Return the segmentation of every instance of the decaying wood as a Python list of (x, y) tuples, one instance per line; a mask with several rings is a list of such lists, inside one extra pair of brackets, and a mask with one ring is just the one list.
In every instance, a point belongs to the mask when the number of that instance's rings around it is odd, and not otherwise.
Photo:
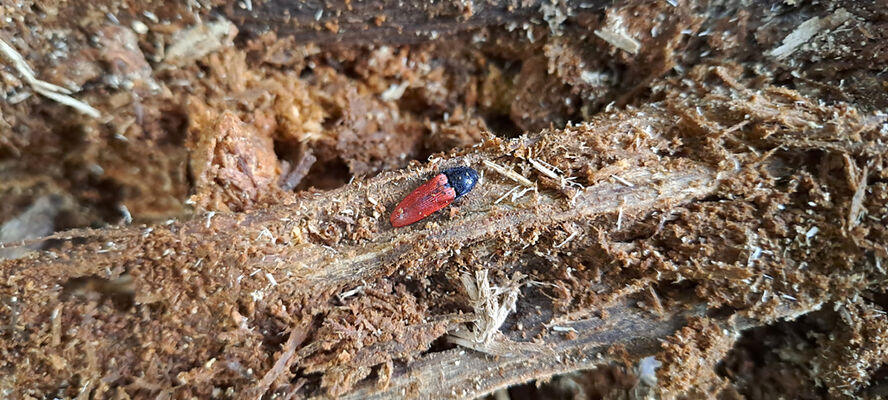
[(568, 15), (599, 12), (613, 2), (609, 0), (564, 1), (553, 3), (545, 0), (517, 1), (470, 1), (410, 2), (397, 1), (363, 2), (341, 1), (309, 2), (289, 0), (272, 0), (255, 3), (249, 7), (229, 7), (225, 13), (243, 29), (257, 33), (272, 29), (280, 35), (291, 35), (299, 41), (313, 41), (325, 43), (338, 42), (348, 43), (367, 42), (391, 44), (415, 42), (442, 37), (475, 28), (486, 26), (514, 24), (521, 28), (527, 21), (554, 18), (560, 13), (562, 19), (556, 23), (560, 24)]
[[(662, 339), (684, 326), (688, 318), (705, 316), (706, 304), (690, 302), (665, 313), (668, 317), (658, 317), (624, 300), (606, 310), (612, 317), (605, 319), (593, 317), (564, 325), (565, 329), (577, 333), (575, 338), (553, 338), (547, 341), (550, 347), (548, 352), (525, 352), (509, 356), (493, 356), (458, 348), (425, 356), (396, 372), (387, 388), (380, 390), (373, 385), (366, 385), (342, 398), (352, 399), (379, 399), (403, 397), (432, 398), (443, 396), (459, 398), (476, 398), (499, 389), (545, 377), (625, 361), (608, 351), (615, 346), (622, 346), (630, 354), (637, 358), (658, 353)], [(732, 335), (762, 323), (756, 320), (724, 320), (718, 322)], [(780, 311), (780, 318), (806, 313), (812, 310), (808, 308), (795, 310), (787, 308)]]
[[(753, 291), (735, 298), (731, 288), (764, 279), (748, 264), (706, 263), (694, 253), (682, 264), (683, 253), (661, 254), (656, 246), (687, 227), (673, 222), (705, 208), (714, 214), (755, 201), (744, 184), (746, 178), (785, 166), (772, 151), (782, 146), (815, 149), (808, 140), (795, 138), (801, 131), (853, 156), (867, 158), (869, 153), (842, 148), (841, 134), (856, 132), (865, 149), (881, 140), (876, 121), (842, 108), (820, 108), (800, 97), (782, 103), (783, 93), (763, 91), (757, 103), (742, 110), (737, 89), (721, 88), (715, 92), (602, 116), (583, 124), (509, 140), (489, 139), (472, 148), (325, 193), (307, 193), (292, 204), (241, 213), (211, 213), (155, 226), (72, 231), (23, 244), (44, 246), (43, 251), (0, 263), (0, 296), (4, 299), (2, 353), (19, 361), (2, 371), (4, 388), (32, 376), (55, 374), (72, 388), (100, 397), (119, 385), (143, 394), (201, 394), (202, 387), (256, 388), (257, 392), (346, 395), (353, 398), (438, 395), (477, 396), (508, 385), (610, 362), (634, 362), (608, 353), (615, 348), (630, 348), (634, 358), (652, 353), (689, 318), (707, 315), (714, 299), (744, 310), (712, 316), (713, 324), (735, 332), (761, 323), (755, 313), (770, 307), (766, 320), (818, 309), (829, 295), (810, 290), (770, 296)], [(496, 347), (458, 348), (424, 354), (438, 338), (470, 325), (476, 318), (459, 284), (462, 273), (489, 268), (494, 283), (519, 272), (529, 277), (519, 295), (516, 312), (503, 324), (496, 346), (513, 345), (511, 354), (497, 355)], [(392, 205), (438, 169), (467, 164), (483, 172), (481, 184), (453, 208), (407, 228), (393, 229), (387, 222)], [(688, 292), (646, 310), (638, 307), (639, 295), (649, 298), (653, 286), (687, 279), (700, 282), (696, 295), (711, 295), (709, 300), (696, 299)], [(846, 276), (819, 269), (808, 251), (791, 262), (808, 262), (820, 282), (846, 283)], [(743, 140), (744, 146), (715, 145), (698, 139), (702, 129), (723, 133), (725, 144)], [(621, 276), (618, 269), (657, 264), (658, 272)], [(490, 163), (528, 179), (535, 187), (521, 186)], [(786, 201), (776, 180), (766, 181), (772, 194)], [(807, 271), (786, 271), (803, 280)], [(839, 235), (823, 226), (820, 235)], [(801, 236), (810, 242), (816, 229)], [(378, 370), (379, 382), (366, 378)], [(829, 127), (810, 133), (809, 126)]]

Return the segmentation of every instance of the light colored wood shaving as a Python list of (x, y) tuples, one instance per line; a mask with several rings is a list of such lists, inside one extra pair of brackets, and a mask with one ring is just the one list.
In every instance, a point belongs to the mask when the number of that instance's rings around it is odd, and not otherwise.
[(784, 59), (790, 55), (821, 31), (837, 27), (853, 16), (843, 8), (840, 8), (831, 15), (825, 18), (813, 17), (804, 22), (784, 38), (781, 45), (773, 49), (769, 54), (778, 59)]
[(533, 183), (529, 179), (505, 167), (499, 165), (491, 161), (485, 160), (482, 162), (485, 166), (506, 177), (511, 179), (516, 182), (520, 184), (528, 187), (532, 187)]
[(859, 174), (859, 180), (854, 194), (851, 200), (848, 219), (848, 224), (849, 228), (853, 228), (859, 224), (859, 217), (863, 209), (863, 200), (864, 202), (867, 186), (868, 167), (864, 166), (862, 170)]
[(641, 47), (641, 45), (639, 41), (631, 37), (626, 33), (621, 31), (617, 31), (610, 28), (605, 28), (603, 29), (595, 30), (594, 34), (615, 47), (634, 55), (638, 53)]
[(555, 180), (560, 181), (561, 177), (556, 173), (552, 170), (544, 165), (540, 162), (532, 158), (528, 158), (528, 160), (532, 166), (544, 175)]
[(238, 31), (234, 24), (223, 18), (216, 21), (194, 26), (176, 33), (172, 39), (172, 43), (167, 49), (164, 58), (164, 62), (171, 65), (183, 65), (190, 61), (198, 59), (231, 44)]
[(456, 343), (475, 344), (467, 346), (477, 350), (482, 349), (488, 344), (495, 342), (494, 338), (510, 313), (514, 311), (521, 284), (522, 275), (517, 273), (501, 286), (491, 285), (488, 279), (488, 270), (484, 269), (475, 272), (474, 276), (464, 272), (460, 278), (475, 314), (471, 329), (462, 328), (450, 333)]
[(102, 114), (97, 110), (86, 103), (69, 96), (72, 92), (66, 88), (37, 79), (33, 70), (27, 63), (23, 56), (14, 48), (1, 39), (0, 41), (0, 51), (7, 59), (11, 61), (13, 66), (31, 88), (35, 92), (45, 97), (73, 108), (84, 114), (94, 118), (99, 118)]

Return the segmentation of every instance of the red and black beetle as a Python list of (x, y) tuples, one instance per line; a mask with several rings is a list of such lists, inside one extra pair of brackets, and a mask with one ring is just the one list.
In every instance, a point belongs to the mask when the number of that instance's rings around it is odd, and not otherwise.
[(443, 171), (407, 195), (395, 208), (391, 215), (390, 220), (393, 227), (401, 227), (414, 223), (447, 206), (473, 189), (479, 179), (479, 175), (474, 169), (467, 167), (455, 167)]

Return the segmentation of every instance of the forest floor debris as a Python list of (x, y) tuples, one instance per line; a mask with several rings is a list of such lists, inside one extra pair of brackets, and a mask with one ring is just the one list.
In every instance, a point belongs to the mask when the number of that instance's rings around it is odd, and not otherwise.
[[(885, 10), (854, 2), (756, 4), (623, 1), (602, 9), (571, 1), (529, 9), (450, 10), (448, 3), (368, 10), (359, 6), (323, 14), (296, 4), (285, 13), (277, 0), (237, 7), (168, 3), (121, 8), (119, 0), (102, 0), (86, 8), (55, 1), (4, 9), (12, 23), (0, 28), (5, 54), (14, 65), (0, 71), (0, 88), (11, 101), (0, 103), (0, 183), (3, 248), (18, 258), (0, 261), (0, 352), (0, 389), (37, 397), (120, 396), (142, 397), (331, 396), (358, 398), (519, 393), (603, 396), (625, 395), (778, 397), (801, 392), (811, 397), (878, 395), (885, 384), (885, 335), (888, 186), (884, 39)], [(386, 220), (393, 204), (438, 170), (467, 164), (487, 173), (476, 189), (448, 210), (408, 228), (392, 229)], [(102, 114), (101, 122), (29, 93), (42, 84), (78, 88), (78, 98)], [(441, 31), (421, 32), (425, 15), (437, 15)], [(402, 27), (412, 42), (391, 28), (404, 15), (420, 22)], [(64, 199), (47, 210), (44, 199)]]

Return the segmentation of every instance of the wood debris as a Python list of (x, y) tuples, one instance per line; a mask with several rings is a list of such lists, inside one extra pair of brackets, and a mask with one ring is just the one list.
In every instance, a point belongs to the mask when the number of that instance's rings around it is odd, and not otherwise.
[(541, 173), (546, 176), (561, 183), (563, 188), (564, 185), (561, 176), (538, 160), (532, 158), (528, 158), (528, 160), (532, 166), (536, 169)]
[(469, 303), (474, 310), (475, 314), (472, 330), (458, 329), (450, 334), (459, 339), (468, 340), (481, 345), (487, 344), (493, 339), (495, 334), (508, 316), (514, 309), (518, 296), (522, 278), (522, 274), (515, 275), (500, 286), (491, 285), (488, 278), (488, 269), (477, 271), (473, 276), (465, 272), (459, 277), (468, 297)]
[(499, 165), (493, 162), (488, 160), (484, 160), (483, 163), (484, 165), (498, 173), (522, 185), (529, 187), (533, 187), (535, 185), (530, 180), (508, 168)]
[(101, 117), (101, 113), (96, 109), (86, 103), (69, 96), (73, 92), (65, 88), (37, 79), (34, 72), (21, 55), (11, 46), (4, 41), (0, 39), (0, 51), (6, 58), (12, 62), (13, 66), (19, 73), (32, 90), (43, 96), (55, 101), (73, 108), (80, 112), (93, 118), (97, 118)]
[[(636, 395), (631, 367), (664, 397), (716, 398), (752, 390), (786, 390), (760, 376), (779, 376), (802, 397), (873, 394), (885, 345), (884, 301), (878, 295), (886, 257), (885, 115), (880, 86), (879, 30), (865, 7), (833, 33), (827, 6), (722, 2), (712, 5), (682, 1), (528, 3), (452, 10), (450, 3), (426, 2), (367, 8), (327, 4), (323, 10), (279, 1), (235, 1), (211, 10), (196, 2), (131, 4), (124, 14), (114, 0), (96, 0), (101, 12), (72, 15), (49, 0), (39, 7), (54, 23), (5, 26), (2, 37), (14, 37), (42, 78), (72, 88), (88, 85), (105, 119), (57, 118), (64, 107), (34, 107), (29, 82), (15, 67), (0, 72), (0, 84), (15, 88), (1, 107), (0, 150), (12, 168), (39, 170), (0, 182), (4, 228), (50, 191), (72, 192), (80, 208), (56, 213), (48, 228), (97, 226), (0, 245), (27, 256), (0, 262), (0, 311), (12, 316), (0, 348), (15, 350), (14, 362), (0, 361), (0, 392), (13, 397), (75, 397), (472, 398), (532, 380), (548, 391), (547, 377), (609, 365)], [(386, 217), (399, 198), (445, 165), (468, 165), (507, 179), (486, 179), (446, 211), (408, 228), (394, 229)], [(784, 51), (794, 62), (761, 69), (786, 33), (795, 30)], [(8, 8), (11, 21), (44, 20), (32, 10)], [(835, 339), (811, 344), (786, 332), (811, 332)], [(235, 24), (210, 22), (220, 10)], [(795, 27), (819, 11), (821, 20)]]
[(176, 33), (172, 39), (172, 44), (166, 49), (163, 61), (171, 65), (182, 65), (205, 56), (222, 48), (229, 45), (238, 32), (236, 26), (229, 21), (220, 17), (216, 21), (200, 24)]
[(825, 18), (813, 17), (800, 24), (798, 27), (785, 37), (781, 45), (771, 50), (770, 55), (781, 60), (789, 56), (816, 35), (822, 31), (832, 29), (839, 26), (853, 16), (843, 8), (840, 8), (831, 15)]
[(609, 43), (613, 46), (626, 52), (632, 54), (638, 54), (641, 48), (641, 43), (637, 40), (628, 35), (625, 31), (616, 29), (611, 27), (607, 27), (595, 30), (594, 33), (596, 36)]

